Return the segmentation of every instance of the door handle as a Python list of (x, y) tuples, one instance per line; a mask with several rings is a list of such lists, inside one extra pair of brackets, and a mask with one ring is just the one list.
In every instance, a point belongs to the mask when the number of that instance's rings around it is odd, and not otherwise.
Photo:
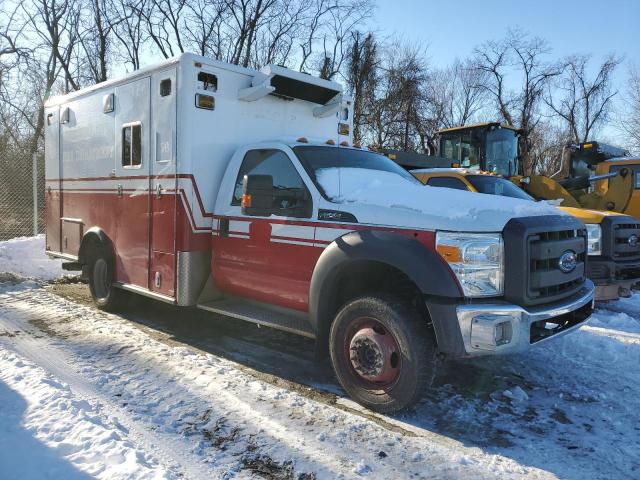
[(156, 188), (156, 195), (159, 200), (162, 196), (162, 188), (161, 184), (158, 184)]

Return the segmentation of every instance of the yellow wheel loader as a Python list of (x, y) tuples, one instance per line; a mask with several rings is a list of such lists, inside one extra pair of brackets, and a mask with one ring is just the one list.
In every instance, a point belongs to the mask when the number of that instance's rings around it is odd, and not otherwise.
[(408, 156), (400, 152), (387, 152), (388, 156), (407, 168), (458, 167), (495, 173), (511, 180), (537, 199), (558, 200), (561, 206), (624, 213), (640, 218), (640, 158), (630, 158), (625, 150), (596, 142), (591, 142), (566, 146), (563, 150), (561, 169), (550, 177), (541, 175), (522, 176), (519, 149), (522, 140), (520, 130), (494, 122), (483, 123), (440, 130), (437, 134), (437, 156)]

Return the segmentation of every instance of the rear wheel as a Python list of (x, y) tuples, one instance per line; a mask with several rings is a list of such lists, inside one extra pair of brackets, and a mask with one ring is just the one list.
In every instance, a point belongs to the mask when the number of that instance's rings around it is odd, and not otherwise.
[(90, 265), (88, 275), (89, 285), (92, 297), (95, 303), (98, 308), (107, 311), (115, 311), (122, 307), (124, 300), (124, 292), (114, 285), (115, 262), (111, 250), (106, 247), (102, 246), (97, 249)]
[(364, 296), (351, 301), (338, 314), (330, 331), (330, 351), (332, 362), (337, 378), (344, 389), (354, 400), (370, 409), (381, 412), (393, 412), (409, 407), (419, 400), (425, 391), (431, 384), (435, 375), (437, 362), (435, 341), (432, 331), (416, 309), (399, 299), (385, 296)]

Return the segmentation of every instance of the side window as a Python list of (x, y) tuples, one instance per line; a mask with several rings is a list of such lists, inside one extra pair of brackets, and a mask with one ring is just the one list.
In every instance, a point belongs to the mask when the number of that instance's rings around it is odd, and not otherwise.
[(461, 181), (455, 178), (447, 177), (432, 177), (427, 183), (428, 186), (437, 187), (449, 188), (461, 190), (468, 190), (467, 186)]
[(136, 168), (140, 166), (142, 157), (141, 154), (141, 123), (136, 123), (122, 126), (122, 154), (121, 158), (123, 167), (128, 168)]
[(302, 206), (302, 203), (310, 202), (310, 195), (306, 195), (306, 199), (300, 197), (301, 190), (306, 191), (306, 187), (302, 179), (289, 158), (285, 153), (279, 150), (265, 149), (247, 151), (237, 177), (232, 201), (232, 205), (241, 205), (244, 175), (256, 174), (272, 175), (274, 188), (278, 192), (274, 201), (274, 208), (282, 210), (284, 215), (289, 216), (288, 210)]
[(454, 162), (460, 162), (460, 137), (444, 137), (442, 152), (440, 152), (440, 155)]

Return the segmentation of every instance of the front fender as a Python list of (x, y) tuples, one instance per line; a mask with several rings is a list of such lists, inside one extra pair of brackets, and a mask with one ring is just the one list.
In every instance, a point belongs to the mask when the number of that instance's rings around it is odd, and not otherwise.
[(337, 239), (326, 248), (318, 259), (311, 280), (309, 296), (309, 308), (310, 320), (319, 337), (324, 337), (332, 320), (332, 304), (331, 300), (336, 293), (336, 279), (355, 262), (366, 261), (377, 262), (394, 267), (405, 274), (417, 287), (423, 295), (447, 299), (462, 298), (462, 293), (453, 273), (438, 253), (412, 237), (405, 234), (385, 231), (355, 231), (347, 234)]
[(102, 228), (94, 226), (86, 231), (83, 236), (78, 254), (78, 261), (81, 265), (87, 262), (91, 253), (91, 246), (97, 243), (98, 244), (113, 248), (112, 242)]

